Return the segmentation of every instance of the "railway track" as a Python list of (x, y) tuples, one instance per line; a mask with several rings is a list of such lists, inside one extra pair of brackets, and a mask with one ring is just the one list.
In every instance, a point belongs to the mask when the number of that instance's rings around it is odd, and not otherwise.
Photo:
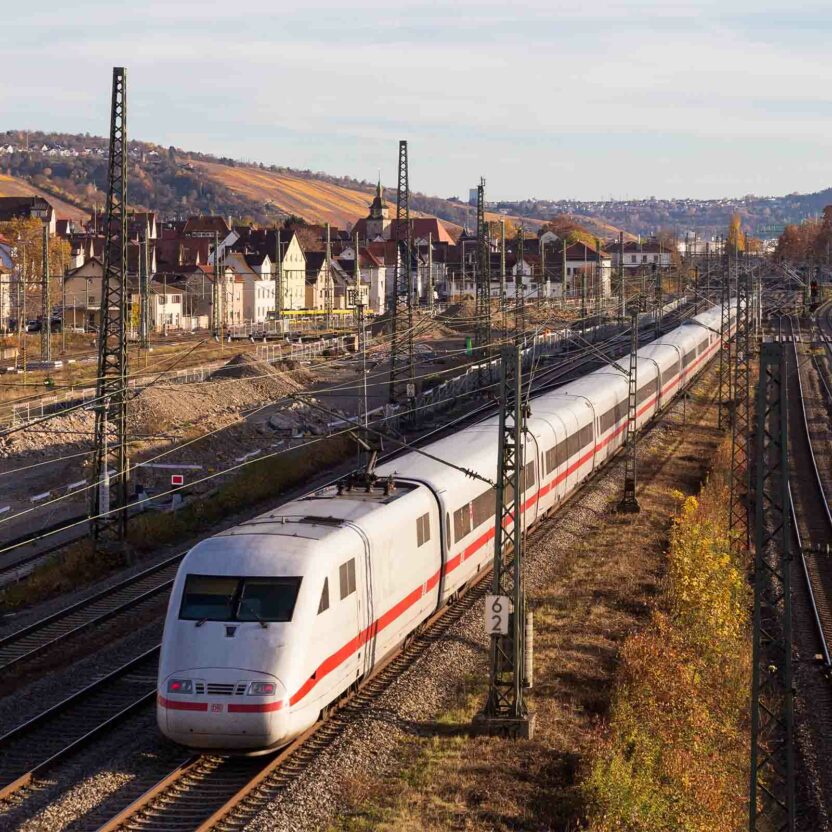
[(77, 635), (127, 612), (154, 601), (171, 587), (180, 561), (185, 553), (181, 552), (145, 570), (91, 596), (56, 612), (34, 623), (0, 638), (0, 671), (6, 671), (21, 662), (31, 659)]
[[(367, 711), (379, 695), (406, 671), (429, 646), (439, 640), (487, 591), (490, 568), (483, 571), (462, 596), (435, 614), (413, 638), (407, 641), (366, 680), (344, 700), (327, 709), (322, 720), (278, 753), (257, 758), (228, 758), (210, 754), (196, 755), (174, 769), (131, 804), (99, 828), (98, 832), (115, 832), (119, 830), (173, 832), (204, 832), (215, 829), (230, 832), (243, 829), (264, 806), (273, 801), (304, 773), (321, 752), (331, 745), (353, 718)], [(539, 521), (531, 531), (532, 536), (545, 534), (545, 524)], [(575, 493), (580, 493), (595, 480), (594, 476)]]
[(98, 831), (132, 830), (147, 832), (204, 832), (210, 829), (241, 830), (255, 814), (301, 776), (312, 762), (338, 737), (350, 721), (367, 710), (378, 696), (411, 667), (430, 645), (436, 642), (482, 598), (487, 590), (490, 570), (484, 570), (477, 579), (455, 602), (436, 612), (412, 639), (408, 639), (399, 650), (385, 660), (372, 675), (326, 712), (325, 718), (277, 753), (259, 757), (223, 757), (212, 754), (196, 755), (175, 769), (102, 827)]
[(31, 785), (35, 779), (76, 750), (101, 735), (122, 719), (153, 702), (155, 698), (159, 645), (125, 664), (4, 735), (0, 739), (0, 801)]
[[(431, 642), (439, 638), (483, 595), (485, 584), (479, 582), (454, 603), (437, 613), (422, 632), (382, 664), (376, 673), (329, 713), (328, 717), (278, 754), (258, 758), (227, 758), (203, 754), (187, 760), (103, 828), (150, 829), (239, 828), (259, 807), (300, 775), (319, 752), (336, 738), (353, 713), (364, 712), (374, 698), (400, 676)], [(0, 800), (27, 789), (42, 773), (100, 736), (119, 721), (154, 703), (159, 649), (157, 645), (0, 738)], [(178, 554), (134, 577), (1, 640), (0, 647), (4, 669), (42, 651), (77, 632), (148, 601), (169, 587), (183, 554)], [(551, 385), (553, 376), (571, 375), (593, 358), (575, 356), (540, 381)]]
[(819, 452), (829, 455), (830, 439), (829, 399), (814, 394), (808, 369), (814, 366), (820, 391), (824, 390), (825, 380), (817, 367), (805, 358), (807, 342), (801, 337), (801, 324), (788, 317), (788, 333), (791, 337), (791, 348), (787, 353), (787, 368), (789, 407), (790, 506), (800, 569), (806, 586), (823, 664), (827, 670), (831, 670), (830, 647), (832, 640), (832, 564), (828, 552), (832, 539), (832, 512), (829, 507), (828, 456), (824, 460), (825, 466), (820, 463)]
[[(172, 586), (178, 565), (185, 553), (181, 551), (162, 562), (96, 593), (25, 627), (0, 637), (0, 671), (8, 670), (14, 666), (34, 658), (65, 643), (81, 633), (156, 600)], [(536, 392), (542, 392), (565, 383), (577, 374), (588, 371), (588, 367), (599, 362), (598, 353), (625, 345), (627, 336), (615, 335), (607, 341), (575, 354), (566, 354), (559, 365), (541, 368), (536, 375), (534, 386)], [(443, 419), (439, 426), (422, 432), (418, 439), (425, 439), (491, 413), (495, 406), (492, 401), (468, 410), (463, 415), (451, 420)], [(326, 478), (311, 487), (322, 487), (336, 481)], [(301, 491), (308, 490), (311, 486), (307, 485)]]

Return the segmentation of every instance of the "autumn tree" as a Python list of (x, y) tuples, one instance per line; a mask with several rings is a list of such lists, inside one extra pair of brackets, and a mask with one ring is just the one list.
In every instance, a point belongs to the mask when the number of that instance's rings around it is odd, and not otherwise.
[(745, 245), (741, 219), (739, 213), (734, 213), (731, 217), (729, 224), (726, 242), (726, 251), (732, 254), (744, 251)]
[(541, 227), (540, 234), (551, 231), (568, 244), (572, 244), (578, 242), (582, 242), (592, 247), (595, 245), (595, 237), (593, 234), (566, 215), (561, 214), (555, 216)]
[[(27, 304), (30, 300), (39, 306), (41, 298), (41, 282), (43, 274), (43, 224), (38, 218), (16, 218), (0, 224), (0, 232), (10, 243), (14, 271), (22, 282), (27, 298)], [(69, 243), (65, 239), (51, 236), (48, 243), (50, 274), (54, 276), (63, 275), (69, 265), (71, 251)], [(51, 284), (52, 304), (59, 302), (61, 295), (61, 280), (53, 280)]]

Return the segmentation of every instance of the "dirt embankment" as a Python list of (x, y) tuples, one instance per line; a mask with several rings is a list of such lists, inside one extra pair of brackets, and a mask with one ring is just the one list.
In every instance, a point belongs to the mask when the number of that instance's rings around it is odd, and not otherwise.
[[(134, 464), (164, 454), (160, 462), (203, 465), (207, 471), (224, 468), (256, 449), (267, 447), (296, 428), (321, 430), (322, 415), (286, 398), (304, 389), (317, 376), (309, 370), (292, 366), (275, 367), (242, 352), (205, 382), (173, 385), (162, 382), (131, 392), (128, 421), (131, 460)], [(28, 503), (33, 494), (59, 491), (87, 477), (95, 416), (91, 410), (75, 410), (0, 438), (0, 506), (10, 505), (13, 510)], [(154, 475), (147, 469), (140, 469), (145, 486), (154, 486)], [(12, 476), (1, 475), (16, 469), (22, 470)]]

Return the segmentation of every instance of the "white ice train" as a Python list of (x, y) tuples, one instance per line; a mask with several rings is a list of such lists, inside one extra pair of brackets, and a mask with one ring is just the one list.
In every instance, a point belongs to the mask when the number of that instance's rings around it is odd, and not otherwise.
[[(286, 744), (314, 723), (330, 704), (371, 671), (378, 662), (493, 559), (495, 495), (487, 485), (425, 455), (410, 452), (377, 468), (381, 486), (372, 489), (332, 487), (309, 494), (197, 544), (182, 561), (170, 596), (159, 666), (157, 716), (162, 734), (185, 746), (251, 753)], [(608, 366), (533, 400), (525, 449), (525, 524), (530, 525), (559, 504), (623, 443), (627, 418), (627, 379), (618, 369)], [(638, 420), (642, 425), (675, 396), (719, 349), (720, 311), (716, 306), (638, 351)], [(425, 447), (432, 455), (495, 480), (497, 464), (497, 417), (492, 417)]]

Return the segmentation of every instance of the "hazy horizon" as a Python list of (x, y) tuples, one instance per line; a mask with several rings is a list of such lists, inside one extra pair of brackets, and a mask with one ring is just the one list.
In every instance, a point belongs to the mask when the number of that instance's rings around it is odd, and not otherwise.
[(452, 8), (404, 1), (394, 9), (375, 0), (358, 0), (348, 8), (325, 0), (309, 0), (301, 9), (254, 0), (242, 11), (185, 0), (118, 9), (100, 0), (80, 0), (72, 9), (48, 0), (36, 7), (22, 7), (7, 24), (6, 64), (26, 69), (0, 81), (7, 128), (107, 135), (112, 65), (128, 68), (128, 130), (130, 137), (196, 151), (374, 181), (379, 170), (385, 185), (395, 185), (397, 139), (409, 139), (411, 188), (430, 195), (462, 197), (485, 175), (488, 199), (731, 198), (816, 192), (832, 183), (829, 121), (832, 105), (824, 43), (832, 29), (832, 10), (813, 0), (796, 9), (781, 2), (600, 2), (587, 9), (529, 0), (521, 8), (485, 1), (459, 0)]

